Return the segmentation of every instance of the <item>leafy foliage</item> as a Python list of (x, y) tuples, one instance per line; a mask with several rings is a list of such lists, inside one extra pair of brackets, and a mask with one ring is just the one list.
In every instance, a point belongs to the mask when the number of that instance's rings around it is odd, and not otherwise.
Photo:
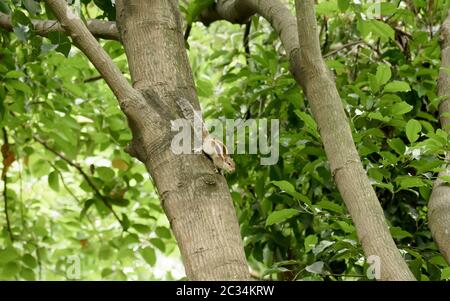
[[(307, 101), (290, 74), (288, 62), (277, 36), (264, 20), (254, 17), (251, 38), (251, 51), (247, 64), (245, 51), (241, 44), (243, 29), (236, 26), (212, 25), (208, 29), (198, 26), (199, 36), (193, 30), (190, 53), (199, 92), (209, 117), (281, 119), (280, 160), (275, 166), (260, 166), (258, 156), (234, 155), (238, 169), (229, 179), (244, 239), (246, 254), (252, 267), (261, 277), (286, 280), (301, 279), (366, 279), (367, 266), (351, 220), (333, 181), (316, 125), (308, 108)], [(424, 280), (447, 279), (446, 273), (447, 265), (438, 251), (427, 226), (427, 203), (433, 183), (444, 162), (444, 155), (449, 149), (449, 136), (441, 130), (437, 117), (438, 98), (436, 85), (440, 61), (437, 27), (442, 21), (449, 3), (445, 1), (435, 2), (430, 13), (425, 1), (414, 1), (414, 7), (407, 7), (398, 1), (382, 2), (380, 18), (369, 19), (366, 13), (368, 3), (357, 4), (352, 1), (322, 1), (316, 7), (321, 29), (321, 43), (326, 62), (333, 72), (351, 124), (356, 145), (371, 181), (382, 204), (391, 227), (391, 233), (416, 278)]]
[[(0, 121), (4, 136), (3, 179), (10, 229), (3, 213), (0, 218), (0, 279), (178, 279), (183, 277), (179, 252), (156, 194), (143, 166), (123, 151), (131, 136), (124, 117), (108, 87), (102, 81), (94, 80), (98, 74), (64, 34), (55, 33), (43, 38), (34, 34), (32, 19), (52, 19), (51, 12), (36, 1), (0, 1), (0, 11), (13, 15), (14, 34), (0, 30)], [(244, 28), (223, 22), (211, 24), (208, 28), (196, 23), (191, 33), (189, 54), (198, 92), (207, 118), (280, 119), (280, 159), (276, 165), (260, 166), (260, 155), (234, 155), (238, 170), (227, 177), (237, 212), (249, 265), (260, 278), (291, 280), (307, 279), (324, 280), (366, 279), (367, 266), (351, 220), (333, 181), (316, 124), (309, 110), (307, 100), (290, 74), (288, 61), (276, 34), (264, 20), (253, 16), (249, 55), (242, 45)], [(380, 17), (369, 16), (367, 1), (320, 1), (316, 7), (321, 33), (322, 52), (333, 73), (352, 127), (355, 143), (390, 225), (390, 230), (410, 268), (418, 279), (429, 280), (450, 279), (450, 269), (436, 248), (427, 225), (427, 203), (433, 183), (444, 162), (444, 153), (450, 150), (449, 137), (440, 127), (437, 117), (437, 108), (441, 100), (435, 95), (440, 59), (437, 29), (450, 3), (444, 0), (429, 2), (420, 0), (382, 2)], [(116, 19), (111, 1), (83, 0), (81, 10), (82, 18)], [(100, 42), (123, 72), (128, 73), (125, 54), (119, 42)], [(187, 23), (193, 23), (203, 8), (211, 5), (212, 1), (191, 1), (183, 9)], [(76, 262), (81, 266), (79, 275), (68, 273)]]

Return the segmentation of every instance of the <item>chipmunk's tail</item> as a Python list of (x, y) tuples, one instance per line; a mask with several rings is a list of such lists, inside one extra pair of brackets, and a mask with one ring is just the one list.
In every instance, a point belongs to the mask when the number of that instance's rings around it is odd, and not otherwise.
[(200, 125), (201, 127), (202, 134), (203, 138), (207, 134), (207, 130), (204, 124), (202, 116), (200, 111), (195, 110), (191, 103), (186, 99), (184, 98), (177, 98), (176, 101), (177, 104), (181, 110), (184, 118), (188, 119), (193, 127), (195, 126), (193, 125)]

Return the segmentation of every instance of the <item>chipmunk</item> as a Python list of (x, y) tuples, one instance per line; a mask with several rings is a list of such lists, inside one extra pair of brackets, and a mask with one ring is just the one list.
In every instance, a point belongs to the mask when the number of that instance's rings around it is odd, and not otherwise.
[[(201, 115), (194, 108), (188, 100), (183, 98), (178, 98), (176, 101), (182, 112), (185, 118), (189, 120), (194, 131), (196, 139), (201, 139), (202, 143), (201, 150), (211, 159), (213, 163), (216, 168), (216, 172), (220, 172), (224, 171), (230, 173), (234, 172), (235, 168), (235, 164), (233, 160), (230, 156), (227, 147), (223, 143), (223, 142), (216, 138), (211, 135), (206, 128)], [(201, 122), (201, 137), (198, 137), (198, 134), (194, 126), (196, 120)], [(194, 151), (198, 151), (198, 149), (194, 149)]]

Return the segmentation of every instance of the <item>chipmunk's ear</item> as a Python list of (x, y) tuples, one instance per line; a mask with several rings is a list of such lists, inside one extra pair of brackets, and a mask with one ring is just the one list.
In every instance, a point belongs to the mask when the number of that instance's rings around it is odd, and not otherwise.
[(214, 145), (215, 150), (217, 154), (223, 154), (224, 152), (223, 147), (220, 143), (216, 142)]

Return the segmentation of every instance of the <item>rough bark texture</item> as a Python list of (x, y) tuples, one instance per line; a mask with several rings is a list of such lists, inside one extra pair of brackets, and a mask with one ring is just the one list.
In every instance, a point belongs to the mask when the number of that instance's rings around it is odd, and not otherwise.
[(177, 0), (152, 0), (116, 1), (117, 8), (118, 28), (127, 53), (134, 88), (128, 83), (80, 19), (67, 13), (67, 5), (64, 0), (46, 0), (65, 31), (69, 33), (76, 44), (88, 57), (114, 92), (127, 118), (133, 134), (133, 140), (128, 150), (145, 164), (154, 181), (161, 197), (161, 201), (181, 250), (187, 276), (191, 280), (242, 280), (250, 278), (236, 215), (226, 181), (222, 175), (215, 173), (212, 162), (203, 155), (175, 155), (170, 148), (171, 141), (173, 134), (170, 130), (170, 121), (182, 117), (176, 108), (175, 101), (176, 97), (185, 97), (198, 107), (195, 89), (182, 35)]
[(378, 255), (381, 261), (381, 280), (414, 280), (414, 277), (399, 252), (388, 229), (383, 210), (364, 170), (354, 143), (350, 127), (336, 86), (322, 57), (318, 35), (316, 18), (314, 8), (314, 0), (296, 0), (296, 4), (299, 40), (303, 43), (300, 52), (300, 63), (302, 67), (302, 74), (303, 86), (314, 116), (319, 127), (321, 136), (334, 178), (343, 199), (356, 227), (358, 236), (366, 256)]
[[(433, 188), (429, 201), (429, 213), (428, 211), (429, 224), (433, 237), (445, 259), (450, 265), (450, 185), (438, 178), (435, 182)], [(450, 93), (450, 72), (448, 71), (450, 67), (450, 9), (448, 15), (441, 28), (441, 67), (438, 84), (438, 96), (442, 97), (447, 96), (440, 105), (439, 109), (441, 126), (446, 132), (450, 134), (450, 118), (444, 117), (444, 113), (450, 114), (450, 98), (447, 97)], [(450, 167), (447, 165), (445, 170), (439, 173), (438, 177), (446, 176), (450, 176)], [(450, 155), (447, 153), (447, 160), (450, 160)]]
[(215, 172), (211, 161), (203, 155), (174, 155), (170, 148), (171, 137), (169, 121), (180, 117), (177, 113), (175, 98), (183, 97), (193, 102), (194, 106), (199, 107), (193, 78), (184, 44), (181, 22), (178, 9), (178, 4), (176, 0), (132, 1), (123, 0), (116, 2), (118, 27), (127, 55), (134, 88), (153, 99), (151, 107), (160, 112), (161, 120), (150, 120), (142, 127), (132, 127), (135, 136), (149, 142), (142, 144), (138, 138), (132, 145), (132, 150), (146, 165), (155, 182), (161, 197), (162, 204), (170, 222), (181, 251), (187, 275), (190, 280), (249, 279), (249, 274), (235, 211), (225, 178)]
[(308, 99), (315, 119), (318, 125), (334, 179), (356, 227), (359, 239), (366, 255), (378, 255), (381, 261), (381, 280), (415, 280), (405, 261), (401, 256), (391, 236), (380, 204), (364, 170), (352, 138), (351, 130), (339, 95), (334, 82), (331, 78), (322, 58), (317, 33), (317, 26), (313, 6), (315, 1), (297, 1), (297, 10), (300, 14), (299, 24), (286, 6), (278, 0), (269, 1), (265, 0), (220, 0), (214, 9), (205, 10), (199, 18), (207, 24), (216, 20), (223, 19), (236, 23), (243, 23), (255, 12), (269, 21), (280, 37), (290, 62), (291, 70), (294, 77), (303, 88)]

